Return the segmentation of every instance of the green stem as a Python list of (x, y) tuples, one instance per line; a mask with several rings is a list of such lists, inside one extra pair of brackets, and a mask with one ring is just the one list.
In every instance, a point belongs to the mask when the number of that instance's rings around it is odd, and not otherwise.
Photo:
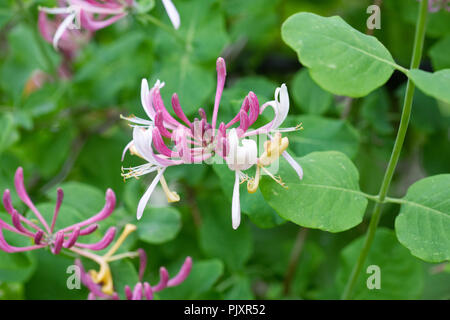
[[(368, 229), (364, 244), (360, 254), (347, 283), (341, 298), (344, 299), (349, 299), (351, 296), (366, 259), (375, 236), (376, 229), (380, 220), (382, 206), (388, 192), (391, 181), (398, 162), (409, 123), (415, 87), (412, 81), (408, 79), (402, 114), (399, 128), (396, 139), (386, 171), (379, 192), (379, 201), (375, 205)], [(422, 0), (420, 6), (417, 20), (411, 65), (410, 69), (418, 68), (421, 60), (424, 39), (428, 4), (428, 0)]]
[(23, 0), (18, 0), (17, 2), (19, 7), (23, 14), (26, 21), (32, 30), (33, 36), (38, 47), (41, 53), (43, 58), (44, 58), (47, 69), (48, 72), (53, 75), (56, 75), (56, 69), (44, 43), (42, 38), (39, 33), (38, 30), (37, 26), (33, 23), (33, 20), (28, 10), (25, 6), (23, 2)]
[(140, 14), (139, 17), (141, 17), (144, 21), (149, 22), (162, 29), (174, 36), (174, 37), (182, 43), (185, 44), (185, 40), (181, 37), (179, 33), (171, 27), (165, 24), (161, 21), (155, 17), (149, 14)]

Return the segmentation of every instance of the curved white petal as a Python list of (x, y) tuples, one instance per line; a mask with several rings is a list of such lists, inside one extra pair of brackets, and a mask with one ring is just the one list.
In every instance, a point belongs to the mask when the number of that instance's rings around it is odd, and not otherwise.
[(122, 153), (121, 161), (123, 162), (125, 157), (126, 153), (133, 144), (133, 141), (130, 141), (125, 147)]
[(180, 17), (178, 12), (171, 0), (162, 0), (163, 4), (168, 15), (175, 29), (178, 29), (180, 25)]
[(137, 209), (137, 217), (138, 221), (142, 217), (144, 210), (146, 207), (151, 195), (153, 192), (163, 173), (165, 169), (161, 169), (155, 177), (150, 185), (140, 200)]
[(58, 50), (58, 43), (60, 39), (63, 35), (64, 33), (73, 22), (77, 14), (73, 13), (69, 15), (68, 15), (59, 26), (55, 33), (53, 40), (53, 46), (55, 50)]
[(232, 225), (233, 229), (237, 229), (239, 227), (241, 218), (240, 203), (240, 198), (239, 189), (240, 183), (239, 185), (240, 180), (239, 175), (239, 171), (235, 171), (235, 181), (233, 190), (232, 203)]
[(239, 145), (239, 140), (236, 129), (234, 127), (230, 132), (228, 136), (229, 148), (230, 146), (229, 153), (226, 159), (228, 166), (231, 170), (246, 170), (252, 166), (257, 163), (257, 146), (255, 141), (247, 139), (242, 139), (242, 146)]
[(302, 168), (292, 156), (286, 151), (285, 150), (282, 154), (282, 155), (286, 160), (298, 174), (300, 180), (302, 180), (303, 176), (303, 172)]
[(271, 105), (274, 107), (275, 117), (273, 121), (273, 123), (271, 127), (272, 130), (278, 129), (281, 124), (283, 123), (287, 116), (289, 111), (289, 97), (286, 85), (282, 83), (281, 87), (276, 89), (275, 96), (275, 105)]
[(287, 116), (289, 111), (289, 97), (286, 84), (282, 84), (281, 87), (277, 88), (274, 96), (275, 100), (264, 103), (260, 109), (260, 114), (269, 106), (273, 107), (274, 113), (274, 119), (269, 123), (258, 129), (248, 133), (247, 136), (264, 131), (274, 130), (278, 129), (281, 124), (283, 123)]
[(144, 159), (153, 164), (159, 166), (159, 163), (154, 159), (152, 151), (152, 129), (147, 129), (140, 127), (134, 127), (133, 132), (133, 139), (134, 145), (137, 151)]
[(147, 79), (143, 78), (141, 84), (141, 103), (148, 117), (153, 121), (155, 116), (155, 111), (151, 100), (151, 96)]

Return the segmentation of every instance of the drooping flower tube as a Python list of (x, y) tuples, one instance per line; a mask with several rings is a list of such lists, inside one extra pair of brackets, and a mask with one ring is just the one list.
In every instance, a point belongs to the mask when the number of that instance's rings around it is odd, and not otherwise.
[[(145, 251), (142, 249), (138, 249), (137, 254), (140, 260), (139, 267), (139, 281), (133, 286), (133, 290), (128, 284), (123, 288), (126, 300), (153, 300), (154, 296), (154, 293), (159, 292), (166, 288), (176, 286), (184, 282), (189, 275), (192, 268), (192, 258), (188, 256), (185, 260), (178, 273), (174, 277), (170, 278), (168, 271), (165, 267), (160, 267), (160, 281), (152, 287), (149, 282), (143, 280), (144, 275), (147, 263), (147, 257)], [(88, 300), (103, 299), (118, 300), (119, 298), (117, 291), (108, 291), (107, 294), (101, 284), (95, 282), (93, 275), (94, 273), (85, 271), (84, 267), (78, 258), (75, 263), (80, 268), (81, 274), (81, 282), (88, 288), (90, 292), (88, 296)]]
[[(7, 212), (11, 217), (11, 224), (0, 219), (0, 249), (9, 253), (29, 251), (49, 247), (53, 254), (59, 254), (62, 248), (73, 249), (77, 248), (80, 249), (101, 250), (107, 247), (114, 239), (116, 231), (115, 227), (109, 228), (101, 240), (96, 243), (85, 243), (80, 241), (82, 237), (91, 234), (99, 228), (97, 223), (109, 217), (114, 210), (116, 201), (115, 193), (110, 188), (106, 192), (106, 201), (104, 207), (96, 214), (90, 218), (55, 231), (55, 227), (57, 219), (63, 199), (64, 195), (62, 188), (57, 190), (57, 198), (52, 220), (49, 224), (33, 203), (26, 190), (24, 183), (23, 169), (20, 166), (16, 171), (14, 181), (15, 187), (17, 194), (23, 203), (27, 206), (37, 219), (36, 223), (19, 212), (13, 207), (10, 190), (6, 189), (3, 195), (3, 204)], [(2, 231), (7, 230), (31, 239), (34, 244), (29, 246), (19, 247), (11, 245), (7, 242)]]
[[(46, 18), (46, 14), (56, 15), (60, 17), (56, 21), (59, 25), (54, 32), (52, 42), (55, 49), (59, 47), (60, 40), (65, 42), (70, 39), (72, 33), (76, 33), (74, 29), (81, 28), (93, 32), (111, 25), (126, 16), (135, 3), (134, 0), (59, 0), (59, 7), (54, 8), (40, 7), (39, 9), (41, 12), (39, 23), (40, 29), (47, 40), (50, 28), (50, 23)], [(178, 29), (180, 25), (180, 18), (176, 9), (171, 0), (162, 0), (163, 4), (168, 15), (174, 27)]]
[[(133, 140), (126, 146), (122, 155), (122, 161), (127, 151), (144, 159), (147, 163), (136, 167), (126, 168), (127, 172), (122, 174), (125, 178), (138, 177), (153, 172), (158, 173), (140, 200), (137, 210), (137, 218), (140, 219), (155, 187), (160, 181), (169, 202), (179, 201), (179, 196), (169, 189), (163, 175), (164, 171), (169, 167), (184, 164), (200, 163), (216, 156), (224, 160), (230, 170), (235, 171), (235, 180), (232, 204), (232, 225), (235, 230), (240, 223), (239, 184), (248, 180), (248, 192), (255, 192), (258, 186), (261, 170), (282, 185), (281, 179), (277, 178), (265, 168), (278, 159), (281, 154), (295, 170), (301, 180), (303, 175), (302, 168), (286, 151), (289, 139), (281, 137), (281, 133), (294, 131), (302, 129), (301, 125), (291, 128), (280, 128), (289, 111), (289, 99), (286, 84), (275, 90), (275, 100), (267, 102), (260, 107), (257, 96), (251, 92), (245, 97), (239, 111), (234, 118), (227, 122), (218, 121), (218, 112), (221, 98), (224, 88), (226, 76), (226, 67), (224, 59), (219, 57), (216, 62), (217, 76), (217, 84), (212, 116), (209, 123), (206, 111), (202, 108), (198, 109), (199, 117), (192, 121), (188, 119), (183, 110), (176, 92), (172, 97), (172, 108), (178, 120), (169, 113), (165, 106), (159, 91), (164, 87), (164, 83), (158, 80), (150, 90), (146, 79), (142, 80), (141, 93), (141, 103), (149, 119), (144, 119), (133, 116), (124, 118), (132, 123), (133, 129)], [(268, 106), (272, 107), (274, 112), (274, 119), (260, 128), (250, 129), (260, 115)], [(247, 138), (260, 135), (269, 139), (264, 145), (265, 150), (259, 158), (256, 141)], [(257, 169), (255, 178), (250, 178), (244, 171), (256, 165)], [(170, 146), (166, 143), (170, 140)]]

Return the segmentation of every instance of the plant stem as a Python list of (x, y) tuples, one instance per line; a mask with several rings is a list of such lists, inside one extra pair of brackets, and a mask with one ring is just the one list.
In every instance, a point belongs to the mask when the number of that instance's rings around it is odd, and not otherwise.
[(162, 29), (171, 34), (178, 40), (182, 43), (185, 44), (185, 39), (180, 36), (178, 32), (155, 17), (149, 14), (141, 14), (140, 16), (144, 21), (149, 22)]
[(305, 228), (301, 228), (298, 234), (292, 250), (290, 259), (283, 286), (283, 292), (285, 296), (289, 294), (291, 286), (292, 281), (295, 275), (295, 273), (299, 260), (308, 231), (309, 230)]
[[(406, 91), (400, 123), (396, 139), (386, 171), (379, 192), (379, 201), (375, 205), (368, 229), (364, 244), (360, 254), (347, 283), (341, 298), (346, 299), (350, 298), (370, 249), (375, 235), (376, 229), (380, 220), (382, 206), (388, 192), (391, 181), (398, 162), (409, 123), (415, 87), (411, 79), (408, 79)], [(422, 0), (420, 6), (416, 25), (415, 36), (410, 69), (418, 68), (421, 60), (423, 46), (425, 34), (426, 21), (428, 5), (428, 0)]]

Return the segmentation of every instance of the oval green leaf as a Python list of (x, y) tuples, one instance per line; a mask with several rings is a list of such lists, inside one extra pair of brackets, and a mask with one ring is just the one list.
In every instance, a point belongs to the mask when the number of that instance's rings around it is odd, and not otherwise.
[(329, 109), (332, 104), (333, 100), (333, 95), (319, 87), (311, 78), (307, 69), (303, 68), (294, 76), (291, 89), (290, 90), (294, 99), (295, 103), (299, 106), (301, 110), (309, 114), (316, 114), (318, 115), (323, 114)]
[[(385, 228), (379, 228), (376, 233), (372, 246), (363, 267), (363, 271), (359, 277), (353, 294), (351, 299), (365, 300), (384, 299), (388, 300), (397, 299), (416, 299), (420, 297), (424, 286), (424, 282), (422, 266), (421, 262), (413, 257), (405, 248), (400, 245), (396, 239), (394, 232)], [(341, 265), (336, 278), (337, 286), (340, 292), (342, 292), (362, 249), (365, 240), (365, 236), (361, 236), (345, 247), (341, 253)], [(377, 276), (379, 281), (379, 290), (377, 286)]]
[(145, 242), (155, 244), (163, 243), (174, 239), (181, 227), (181, 219), (179, 211), (171, 207), (162, 207), (160, 208), (147, 208), (144, 212), (143, 217), (137, 223), (137, 231), (139, 239)]
[(400, 214), (396, 218), (395, 225), (396, 233), (399, 241), (410, 250), (412, 254), (426, 261), (433, 262), (438, 262), (450, 260), (450, 174), (442, 174), (423, 179), (413, 184), (409, 189), (405, 197), (399, 201), (401, 204)]
[(303, 167), (304, 175), (303, 180), (299, 180), (295, 172), (285, 161), (281, 159), (279, 170), (276, 174), (281, 176), (288, 189), (283, 188), (267, 176), (263, 176), (260, 186), (263, 195), (267, 202), (284, 218), (304, 227), (313, 228), (331, 232), (340, 232), (351, 228), (359, 224), (362, 220), (368, 201), (359, 188), (359, 174), (356, 168), (349, 158), (342, 153), (333, 151), (326, 152), (315, 152), (301, 158), (296, 158), (297, 162)]
[(359, 132), (350, 124), (344, 120), (327, 118), (311, 115), (304, 115), (300, 116), (288, 116), (283, 126), (290, 127), (302, 123), (303, 130), (287, 134), (291, 148), (297, 156), (303, 156), (311, 152), (318, 151), (340, 151), (352, 159), (356, 154), (359, 147)]
[(408, 72), (408, 74), (418, 88), (428, 95), (445, 102), (450, 104), (450, 69), (445, 69), (432, 73), (417, 69), (413, 69)]
[(309, 68), (312, 79), (325, 89), (335, 94), (356, 97), (364, 96), (387, 81), (397, 66), (388, 50), (374, 37), (366, 35), (354, 29), (338, 16), (328, 17), (323, 17), (310, 13), (302, 12), (289, 17), (282, 25), (282, 38), (291, 48), (295, 50), (301, 63)]

